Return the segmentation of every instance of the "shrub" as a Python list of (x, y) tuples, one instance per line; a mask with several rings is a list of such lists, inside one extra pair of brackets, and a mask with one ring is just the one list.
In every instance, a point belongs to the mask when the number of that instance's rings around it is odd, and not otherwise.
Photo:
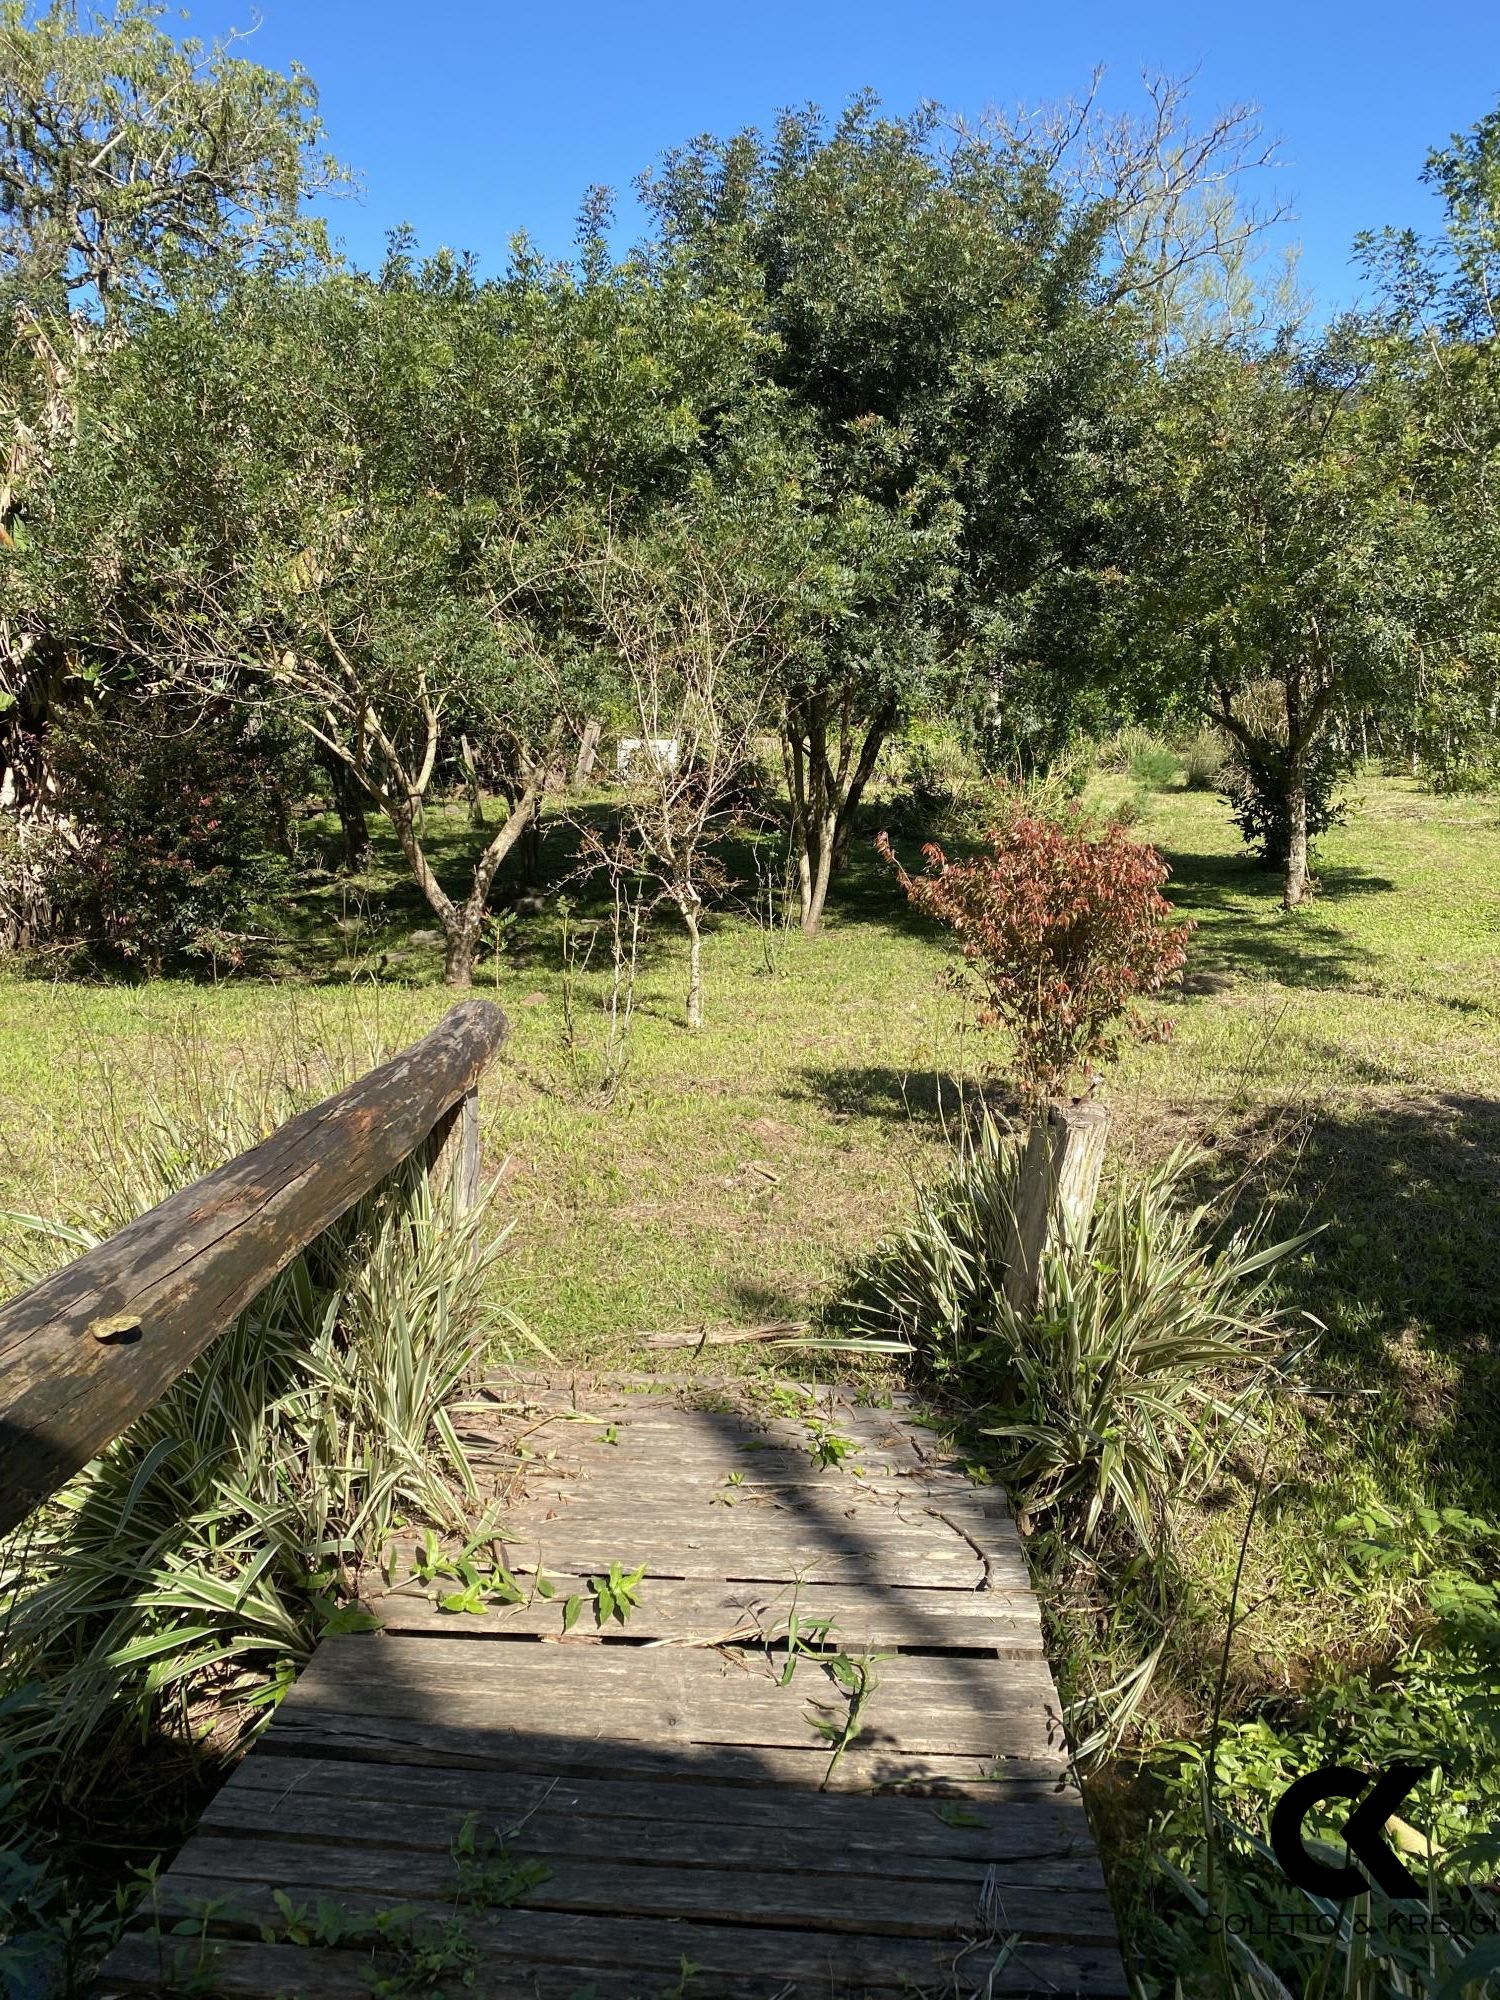
[(72, 862), (74, 837), (68, 822), (44, 804), (31, 804), (14, 811), (0, 809), (0, 951), (35, 951), (51, 942), (59, 928), (55, 899), (59, 879)]
[[(340, 1604), (361, 1561), (374, 1561), (397, 1520), (425, 1519), (456, 1530), (466, 1519), (475, 1481), (445, 1408), (502, 1317), (486, 1295), (499, 1240), (487, 1241), (483, 1207), (455, 1216), (414, 1166), (371, 1194), (282, 1273), (135, 1424), (67, 1484), (10, 1544), (0, 1567), (0, 1631), (6, 1635), (0, 1734), (25, 1761), (26, 1790), (38, 1798), (57, 1788), (71, 1801), (121, 1795), (115, 1751), (156, 1727), (196, 1734), (205, 1714), (238, 1702), (241, 1724), (252, 1726), (330, 1622), (351, 1616)], [(157, 1114), (137, 1136), (125, 1161), (101, 1138), (98, 1212), (75, 1225), (10, 1216), (22, 1233), (7, 1262), (19, 1283), (88, 1246), (262, 1134), (262, 1111), (229, 1094), (205, 1116)]]
[(1138, 750), (1132, 758), (1128, 768), (1130, 777), (1133, 783), (1149, 791), (1163, 791), (1169, 789), (1175, 782), (1180, 770), (1180, 761), (1176, 753), (1165, 744)]
[(1019, 1150), (986, 1117), (943, 1182), (919, 1193), (912, 1223), (878, 1250), (848, 1300), (863, 1332), (899, 1340), (944, 1387), (991, 1410), (986, 1432), (1008, 1447), (1002, 1473), (1031, 1513), (1048, 1515), (1079, 1548), (1122, 1530), (1147, 1553), (1157, 1549), (1175, 1505), (1215, 1464), (1219, 1446), (1256, 1426), (1251, 1389), (1280, 1317), (1265, 1296), (1273, 1265), (1306, 1239), (1264, 1246), (1259, 1224), (1214, 1249), (1209, 1211), (1183, 1200), (1183, 1184), (1197, 1163), (1181, 1151), (1145, 1177), (1118, 1174), (1105, 1188), (1083, 1241), (1066, 1243), (1043, 1258), (1035, 1313), (1018, 1313), (1004, 1295), (1007, 1249), (1017, 1186)]
[[(1236, 742), (1222, 791), (1246, 843), (1257, 852), (1266, 869), (1284, 870), (1290, 845), (1291, 822), (1287, 798), (1287, 754), (1283, 746), (1258, 746), (1254, 751)], [(1307, 796), (1307, 833), (1310, 842), (1345, 818), (1345, 807), (1332, 798), (1341, 774), (1334, 746), (1325, 738), (1306, 754), (1303, 773)]]
[(927, 731), (909, 738), (905, 744), (905, 781), (919, 810), (931, 811), (952, 803), (975, 790), (981, 782), (976, 762), (956, 736), (945, 732)]
[(55, 733), (52, 748), (59, 784), (78, 843), (56, 873), (55, 900), (64, 923), (102, 960), (157, 973), (210, 963), (217, 968), (242, 969), (265, 943), (266, 908), (291, 887), (291, 871), (281, 845), (286, 782), (282, 744), (227, 707), (194, 717), (191, 728), (159, 702), (123, 718), (95, 714), (72, 719)]
[(1425, 758), (1422, 763), (1422, 776), (1429, 789), (1438, 794), (1463, 795), (1484, 795), (1500, 790), (1500, 746), (1468, 746), (1458, 755)]
[[(1136, 1014), (1137, 997), (1157, 993), (1184, 962), (1187, 929), (1160, 891), (1170, 869), (1154, 848), (1132, 841), (1121, 826), (1092, 827), (1076, 809), (1061, 819), (1038, 816), (1019, 803), (1009, 802), (987, 839), (988, 852), (972, 862), (951, 863), (935, 843), (923, 847), (928, 873), (915, 879), (894, 863), (911, 903), (953, 929), (961, 941), (967, 976), (978, 988), (980, 1023), (1005, 1027), (1015, 1039), (1015, 1075), (1023, 1096), (1033, 1101), (1065, 1089), (1073, 1077), (1117, 1056), (1122, 1031), (1164, 1040), (1171, 1026)], [(895, 860), (887, 837), (877, 843), (886, 859)]]
[(1100, 769), (1123, 775), (1135, 775), (1137, 764), (1161, 758), (1170, 759), (1175, 772), (1176, 758), (1164, 737), (1154, 730), (1139, 724), (1127, 724), (1102, 743), (1096, 756)]

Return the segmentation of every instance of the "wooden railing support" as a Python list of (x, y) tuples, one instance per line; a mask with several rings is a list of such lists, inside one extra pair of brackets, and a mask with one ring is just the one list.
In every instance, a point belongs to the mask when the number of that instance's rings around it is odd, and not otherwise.
[(1051, 1102), (1027, 1132), (1019, 1167), (1015, 1210), (1008, 1235), (1004, 1296), (1019, 1313), (1034, 1312), (1043, 1256), (1062, 1239), (1082, 1240), (1092, 1214), (1103, 1164), (1109, 1123), (1107, 1110), (1098, 1103), (1070, 1104)]
[(469, 1089), (459, 1101), (441, 1117), (432, 1134), (429, 1173), (435, 1191), (447, 1192), (451, 1186), (457, 1208), (462, 1212), (472, 1209), (478, 1199), (481, 1181), (479, 1095), (477, 1086)]
[(456, 1176), (459, 1202), (472, 1204), (479, 1186), (478, 1080), (502, 1044), (508, 1025), (498, 1005), (470, 1000), (453, 1008), (430, 1034), (339, 1093), (287, 1122), (260, 1144), (159, 1205), (86, 1254), (0, 1306), (0, 1533), (6, 1532), (135, 1420), (304, 1248), (413, 1155), (424, 1152), (438, 1181)]

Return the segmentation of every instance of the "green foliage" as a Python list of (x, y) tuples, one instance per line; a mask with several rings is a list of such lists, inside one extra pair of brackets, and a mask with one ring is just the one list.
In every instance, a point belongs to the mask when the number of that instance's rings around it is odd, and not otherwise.
[[(1286, 868), (1292, 837), (1288, 752), (1284, 743), (1262, 736), (1249, 743), (1236, 743), (1225, 768), (1224, 796), (1246, 843), (1256, 852), (1265, 868), (1280, 871)], [(1334, 796), (1341, 777), (1341, 756), (1331, 740), (1323, 736), (1300, 758), (1306, 836), (1310, 843), (1345, 819), (1346, 807)]]
[(6, 1829), (0, 1836), (0, 1989), (17, 2000), (80, 2000), (92, 1987), (94, 1968), (118, 1935), (130, 1900), (124, 1893), (112, 1901), (83, 1899), (39, 1837), (27, 1831), (24, 1810), (23, 1761), (7, 1732), (8, 1713), (16, 1698), (0, 1695), (0, 1824)]
[(1252, 836), (1279, 850), (1278, 817), (1298, 830), (1286, 843), (1286, 901), (1295, 905), (1308, 893), (1301, 838), (1308, 793), (1350, 763), (1352, 735), (1335, 727), (1339, 718), (1362, 710), (1392, 714), (1460, 671), (1467, 613), (1444, 551), (1442, 522), (1421, 485), (1422, 435), (1403, 387), (1370, 329), (1341, 322), (1316, 343), (1282, 342), (1270, 351), (1195, 349), (1168, 366), (1155, 419), (1138, 433), (1133, 455), (1133, 503), (1122, 518), (1138, 536), (1116, 635), (1138, 705), (1179, 711), (1189, 703), (1233, 737), (1264, 807), (1253, 819)]
[(73, 714), (51, 731), (50, 750), (75, 837), (54, 863), (50, 889), (58, 924), (97, 963), (153, 974), (190, 968), (242, 971), (275, 942), (276, 901), (290, 889), (293, 870), (284, 849), (289, 791), (301, 775), (284, 737), (218, 705), (179, 721), (164, 702), (146, 708)]
[[(485, 1243), (482, 1209), (457, 1218), (432, 1202), (425, 1175), (414, 1170), (365, 1200), (270, 1286), (146, 1414), (58, 1494), (9, 1545), (0, 1577), (0, 1616), (7, 1632), (6, 1685), (15, 1694), (3, 1732), (32, 1757), (27, 1783), (77, 1801), (111, 1776), (111, 1752), (156, 1719), (192, 1715), (198, 1702), (238, 1699), (241, 1727), (253, 1727), (322, 1632), (349, 1619), (337, 1601), (358, 1558), (373, 1558), (396, 1520), (415, 1514), (458, 1526), (475, 1489), (446, 1409), (497, 1315), (484, 1294), (499, 1241)], [(213, 1133), (159, 1120), (141, 1139), (132, 1169), (112, 1168), (100, 1187), (107, 1203), (88, 1223), (63, 1225), (26, 1218), (38, 1268), (87, 1246), (250, 1141), (237, 1103), (224, 1100)]]
[[(1205, 1797), (1203, 1747), (1174, 1740), (1142, 1753), (1136, 1765), (1157, 1800), (1150, 1843), (1130, 1892), (1132, 1928), (1157, 1970), (1146, 1992), (1162, 1991), (1174, 1970), (1192, 1992), (1208, 1973), (1213, 1946), (1181, 1921), (1181, 1906), (1235, 1915), (1250, 1937), (1235, 1969), (1247, 1996), (1272, 1991), (1274, 1978), (1310, 1995), (1333, 1990), (1380, 2000), (1392, 1995), (1476, 1999), (1489, 1988), (1482, 1952), (1500, 1914), (1493, 1896), (1494, 1821), (1500, 1800), (1500, 1609), (1493, 1579), (1498, 1530), (1458, 1508), (1411, 1507), (1403, 1513), (1367, 1501), (1339, 1520), (1349, 1588), (1361, 1589), (1372, 1568), (1417, 1590), (1427, 1613), (1411, 1645), (1377, 1671), (1334, 1670), (1304, 1697), (1295, 1716), (1259, 1715), (1223, 1720), (1214, 1736), (1213, 1797)], [(1375, 1890), (1340, 1910), (1289, 1886), (1266, 1845), (1268, 1811), (1294, 1777), (1332, 1763), (1372, 1770), (1395, 1761), (1432, 1764), (1408, 1809), (1419, 1823), (1391, 1822), (1389, 1833), (1424, 1887), (1424, 1907), (1403, 1910)], [(1342, 1863), (1336, 1813), (1309, 1823), (1310, 1845)], [(1327, 1918), (1325, 1930), (1296, 1929), (1298, 1914)], [(1470, 1920), (1477, 1943), (1455, 1935)], [(1433, 1927), (1421, 1921), (1429, 1908), (1444, 1919)]]
[(1150, 1555), (1161, 1546), (1180, 1501), (1211, 1474), (1221, 1451), (1258, 1427), (1255, 1401), (1279, 1317), (1266, 1294), (1271, 1267), (1303, 1246), (1306, 1237), (1266, 1246), (1251, 1232), (1211, 1248), (1208, 1210), (1183, 1202), (1183, 1184), (1195, 1163), (1179, 1153), (1138, 1181), (1116, 1176), (1091, 1220), (1087, 1241), (1044, 1256), (1035, 1313), (1016, 1314), (1001, 1300), (993, 1361), (1005, 1417), (987, 1431), (1010, 1448), (1002, 1470), (1033, 1513), (1053, 1516), (1082, 1547), (1123, 1528)]
[(866, 1713), (880, 1685), (877, 1667), (890, 1654), (837, 1652), (819, 1657), (819, 1664), (835, 1690), (835, 1702), (811, 1702), (807, 1716), (814, 1730), (831, 1746), (831, 1755), (819, 1789), (827, 1789), (848, 1749), (853, 1746), (865, 1728)]
[(1181, 767), (1181, 759), (1164, 737), (1152, 729), (1134, 724), (1121, 728), (1100, 750), (1099, 763), (1101, 768), (1119, 772), (1129, 777), (1133, 783), (1147, 790), (1167, 790), (1175, 780)]
[(1031, 1515), (1051, 1517), (1080, 1548), (1122, 1535), (1148, 1554), (1158, 1550), (1183, 1495), (1208, 1476), (1222, 1448), (1258, 1426), (1255, 1385), (1270, 1355), (1280, 1315), (1267, 1296), (1271, 1269), (1307, 1239), (1264, 1245), (1254, 1231), (1213, 1246), (1208, 1208), (1183, 1201), (1194, 1159), (1178, 1153), (1143, 1178), (1117, 1173), (1101, 1197), (1084, 1242), (1069, 1242), (1043, 1258), (1036, 1312), (1020, 1313), (1005, 1296), (1006, 1259), (1017, 1190), (1019, 1152), (987, 1116), (963, 1141), (949, 1178), (917, 1193), (914, 1218), (901, 1234), (878, 1249), (849, 1302), (862, 1328), (899, 1337), (934, 1379), (991, 1415), (982, 1428), (1005, 1446), (1001, 1472)]
[(1191, 791), (1211, 791), (1217, 789), (1228, 753), (1226, 741), (1216, 729), (1200, 728), (1180, 742), (1177, 753), (1182, 767), (1186, 788)]
[(644, 184), (664, 252), (701, 293), (731, 300), (756, 330), (764, 412), (778, 439), (781, 493), (799, 496), (787, 528), (806, 574), (798, 650), (784, 672), (794, 831), (805, 864), (803, 923), (815, 929), (829, 872), (846, 849), (853, 813), (884, 739), (903, 714), (956, 694), (955, 666), (982, 662), (986, 676), (1073, 652), (1075, 633), (1059, 600), (1089, 566), (1100, 482), (1096, 455), (1110, 430), (1112, 397), (1138, 364), (1131, 315), (1101, 287), (1102, 214), (1068, 199), (1038, 146), (975, 131), (949, 146), (934, 110), (893, 119), (866, 93), (830, 125), (814, 110), (784, 114), (770, 141), (753, 132), (694, 141)]
[(322, 137), (313, 84), (294, 64), (286, 75), (214, 46), (175, 36), (159, 25), (167, 9), (148, 0), (114, 0), (108, 10), (85, 14), (69, 0), (7, 0), (0, 15), (0, 287), (35, 308), (78, 304), (106, 312), (143, 295), (181, 288), (195, 273), (251, 259), (286, 263), (327, 250), (324, 227), (302, 211), (303, 198), (347, 178), (318, 150)]
[[(640, 1586), (647, 1572), (644, 1564), (626, 1573), (618, 1562), (611, 1561), (606, 1575), (589, 1577), (588, 1582), (593, 1602), (596, 1626), (602, 1627), (611, 1619), (623, 1625), (638, 1606)], [(565, 1629), (571, 1626), (573, 1619), (566, 1618)]]
[(1180, 773), (1181, 761), (1167, 744), (1157, 748), (1138, 751), (1131, 760), (1129, 774), (1133, 782), (1144, 789), (1158, 791), (1170, 789)]

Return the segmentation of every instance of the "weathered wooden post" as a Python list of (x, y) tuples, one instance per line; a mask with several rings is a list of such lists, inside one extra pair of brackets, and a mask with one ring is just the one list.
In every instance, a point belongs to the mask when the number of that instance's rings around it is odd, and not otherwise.
[(462, 1214), (472, 1208), (478, 1200), (481, 1176), (479, 1094), (477, 1085), (472, 1087), (443, 1116), (433, 1131), (428, 1169), (429, 1179), (435, 1194), (446, 1194), (451, 1186), (457, 1210)]
[(1064, 1240), (1080, 1240), (1086, 1230), (1096, 1200), (1110, 1119), (1104, 1106), (1096, 1103), (1066, 1104), (1052, 1100), (1027, 1133), (1018, 1175), (1016, 1201), (1008, 1239), (1005, 1296), (1016, 1311), (1029, 1314), (1035, 1308), (1042, 1261), (1048, 1250)]
[(602, 720), (590, 719), (585, 723), (572, 774), (571, 787), (575, 792), (582, 789), (592, 777), (603, 727)]

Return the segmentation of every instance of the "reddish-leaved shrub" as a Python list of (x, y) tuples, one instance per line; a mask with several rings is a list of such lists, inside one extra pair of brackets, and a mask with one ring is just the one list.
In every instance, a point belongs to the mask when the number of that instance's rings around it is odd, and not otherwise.
[(914, 878), (900, 866), (884, 833), (876, 846), (894, 866), (911, 903), (955, 931), (966, 961), (959, 983), (978, 992), (981, 1024), (1002, 1026), (1015, 1037), (1015, 1080), (1030, 1102), (1065, 1091), (1073, 1079), (1117, 1057), (1122, 1033), (1164, 1041), (1172, 1032), (1169, 1020), (1141, 1016), (1136, 1001), (1159, 991), (1184, 962), (1189, 922), (1179, 919), (1160, 889), (1171, 871), (1156, 849), (1129, 838), (1122, 826), (1092, 826), (1076, 809), (1063, 819), (1045, 818), (1017, 803), (1007, 805), (987, 837), (987, 852), (969, 862), (951, 862), (935, 843), (923, 846), (926, 874)]

